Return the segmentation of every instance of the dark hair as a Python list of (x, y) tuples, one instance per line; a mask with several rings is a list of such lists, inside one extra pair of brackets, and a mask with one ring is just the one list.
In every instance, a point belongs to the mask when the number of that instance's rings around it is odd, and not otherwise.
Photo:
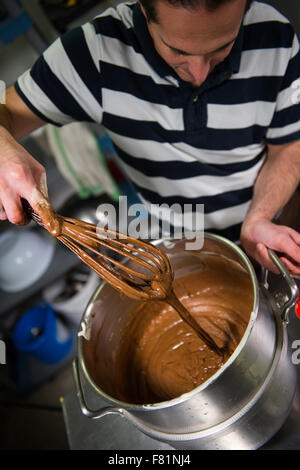
[[(217, 9), (224, 4), (229, 2), (233, 0), (164, 0), (171, 5), (178, 6), (182, 6), (188, 8), (194, 8), (198, 6), (203, 6), (209, 11), (213, 11)], [(158, 20), (155, 7), (157, 0), (138, 0), (143, 7), (145, 11), (148, 22), (157, 22)], [(254, 0), (247, 0), (245, 12), (246, 13), (250, 7)]]

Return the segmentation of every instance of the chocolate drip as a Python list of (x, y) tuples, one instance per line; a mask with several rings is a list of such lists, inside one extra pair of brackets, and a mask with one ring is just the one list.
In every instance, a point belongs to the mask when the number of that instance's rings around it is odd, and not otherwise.
[(197, 322), (189, 312), (180, 301), (172, 289), (170, 293), (166, 296), (166, 302), (176, 310), (179, 315), (191, 328), (208, 347), (217, 354), (221, 356), (225, 353), (225, 350), (219, 348), (213, 339)]

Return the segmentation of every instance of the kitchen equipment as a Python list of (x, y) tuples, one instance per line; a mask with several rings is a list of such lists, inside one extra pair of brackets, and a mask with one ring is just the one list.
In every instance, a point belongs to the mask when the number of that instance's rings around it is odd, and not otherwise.
[(27, 288), (40, 278), (48, 268), (52, 259), (54, 252), (54, 242), (48, 234), (40, 234), (30, 229), (19, 229), (6, 230), (0, 237), (0, 288), (7, 292), (16, 292)]
[[(125, 418), (141, 431), (150, 437), (166, 443), (177, 449), (257, 449), (270, 439), (283, 424), (287, 416), (295, 393), (296, 381), (295, 369), (287, 350), (287, 328), (289, 311), (294, 307), (298, 293), (297, 286), (277, 257), (270, 250), (270, 255), (279, 269), (286, 283), (286, 292), (269, 294), (266, 275), (263, 283), (259, 283), (252, 264), (242, 250), (233, 243), (221, 237), (206, 233), (203, 250), (221, 256), (225, 256), (238, 263), (248, 271), (253, 287), (253, 307), (249, 322), (243, 337), (235, 351), (224, 365), (207, 381), (190, 392), (169, 401), (155, 404), (134, 405), (120, 401), (114, 397), (114, 357), (121, 331), (127, 321), (134, 301), (126, 298), (120, 298), (108, 284), (104, 284), (96, 291), (83, 316), (78, 341), (78, 358), (74, 363), (74, 374), (80, 406), (83, 414), (92, 419), (99, 419), (107, 415), (117, 415)], [(176, 255), (184, 253), (185, 239), (172, 244), (167, 240), (157, 243), (169, 257), (176, 276)], [(86, 402), (83, 391), (82, 380), (92, 387), (99, 399), (101, 406), (92, 410)], [(102, 347), (98, 353), (101, 358), (102, 378), (94, 377), (94, 348), (96, 343)], [(108, 405), (103, 407), (103, 401)], [(186, 255), (191, 256), (191, 251)]]
[(22, 352), (28, 353), (36, 357), (47, 364), (54, 364), (60, 361), (69, 353), (73, 341), (73, 337), (71, 332), (58, 317), (53, 310), (48, 304), (41, 304), (34, 307), (23, 314), (14, 327), (12, 338), (16, 349)]
[(79, 327), (82, 315), (90, 299), (102, 280), (98, 276), (94, 271), (90, 270), (83, 265), (88, 271), (84, 272), (79, 267), (71, 271), (61, 278), (45, 288), (42, 294), (43, 298), (55, 311), (60, 313), (69, 321), (78, 328)]

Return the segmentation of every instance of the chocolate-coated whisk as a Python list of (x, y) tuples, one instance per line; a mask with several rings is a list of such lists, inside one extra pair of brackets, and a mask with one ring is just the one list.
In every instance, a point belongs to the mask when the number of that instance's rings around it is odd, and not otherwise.
[[(59, 226), (59, 232), (55, 236), (103, 279), (117, 289), (125, 293), (128, 297), (139, 300), (164, 299), (171, 288), (173, 279), (172, 270), (167, 256), (158, 249), (149, 243), (96, 225), (71, 218), (61, 216), (52, 211)], [(40, 225), (47, 229), (42, 219), (31, 207), (27, 202), (23, 200), (23, 206), (27, 216)], [(134, 267), (130, 267), (119, 261), (113, 256), (115, 253), (131, 260)], [(105, 254), (111, 249), (111, 255)]]

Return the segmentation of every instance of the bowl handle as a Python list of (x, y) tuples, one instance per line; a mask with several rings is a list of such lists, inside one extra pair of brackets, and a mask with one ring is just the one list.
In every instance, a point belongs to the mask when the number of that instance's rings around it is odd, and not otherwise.
[[(278, 294), (275, 299), (277, 304), (281, 311), (281, 316), (282, 322), (287, 326), (289, 322), (289, 314), (292, 309), (295, 308), (298, 298), (299, 292), (298, 287), (295, 281), (287, 269), (284, 265), (280, 260), (273, 250), (268, 249), (268, 253), (270, 258), (278, 269), (280, 273), (286, 282), (290, 291), (290, 295), (286, 295)], [(265, 269), (263, 269), (263, 282), (266, 288), (267, 286), (267, 279), (268, 271)]]
[(120, 407), (105, 407), (97, 410), (93, 410), (89, 409), (86, 403), (80, 377), (79, 363), (77, 357), (73, 362), (73, 370), (76, 389), (76, 393), (79, 400), (80, 407), (83, 414), (89, 418), (94, 420), (99, 419), (107, 415), (118, 415), (124, 418), (136, 427), (141, 431), (153, 438), (158, 439), (165, 434), (158, 430), (146, 424), (141, 420), (135, 416), (128, 410)]
[(114, 414), (124, 416), (126, 410), (121, 408), (113, 407), (105, 407), (101, 409), (97, 410), (92, 410), (87, 406), (84, 394), (80, 376), (79, 365), (77, 357), (73, 362), (73, 371), (76, 390), (77, 397), (78, 397), (81, 410), (83, 414), (89, 418), (94, 419), (99, 419), (107, 415)]

